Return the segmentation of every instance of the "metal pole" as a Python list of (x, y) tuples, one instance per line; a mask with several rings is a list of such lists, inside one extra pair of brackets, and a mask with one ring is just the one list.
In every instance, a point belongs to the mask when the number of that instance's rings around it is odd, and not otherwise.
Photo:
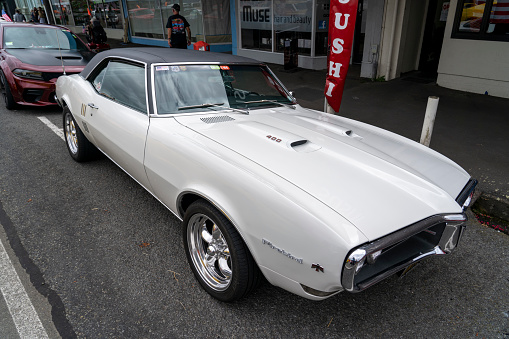
[(432, 133), (435, 119), (438, 106), (439, 98), (434, 96), (429, 96), (424, 121), (422, 130), (421, 134), (420, 143), (428, 147), (429, 147)]

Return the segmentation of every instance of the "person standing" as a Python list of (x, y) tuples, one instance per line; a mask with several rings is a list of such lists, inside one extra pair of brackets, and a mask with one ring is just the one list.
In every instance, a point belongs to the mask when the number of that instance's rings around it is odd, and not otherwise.
[(26, 19), (24, 15), (20, 13), (20, 10), (18, 9), (16, 9), (13, 17), (13, 21), (16, 22), (26, 22)]
[(44, 24), (48, 23), (47, 22), (46, 19), (46, 15), (43, 9), (41, 8), (43, 7), (39, 7), (39, 11), (38, 9), (39, 15), (39, 23)]
[(35, 6), (31, 12), (31, 22), (39, 22), (39, 16), (38, 11), (36, 7)]
[(191, 43), (191, 36), (190, 25), (184, 17), (179, 14), (180, 10), (180, 7), (177, 3), (172, 6), (173, 15), (169, 17), (166, 26), (168, 30), (168, 43), (171, 48), (177, 48), (186, 49)]

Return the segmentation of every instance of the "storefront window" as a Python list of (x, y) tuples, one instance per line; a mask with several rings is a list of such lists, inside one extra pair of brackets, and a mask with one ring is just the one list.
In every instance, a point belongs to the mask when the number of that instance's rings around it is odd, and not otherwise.
[(316, 25), (315, 48), (315, 56), (326, 56), (328, 53), (328, 28), (330, 5), (330, 0), (317, 0), (315, 14), (316, 12)]
[(494, 1), (489, 20), (489, 24), (488, 33), (498, 35), (504, 35), (507, 37), (509, 34), (509, 0), (500, 0)]
[[(166, 36), (163, 29), (166, 23), (167, 18), (163, 21), (159, 1), (135, 1), (131, 0), (127, 1), (128, 13), (131, 31), (134, 36), (160, 39), (164, 39)], [(171, 4), (167, 5), (171, 7)]]
[(25, 15), (26, 20), (29, 21), (31, 20), (31, 11), (32, 11), (34, 7), (38, 7), (42, 5), (41, 4), (40, 0), (15, 0), (15, 4), (17, 9), (20, 9), (20, 12), (24, 15)]
[(58, 25), (61, 25), (65, 26), (70, 25), (74, 26), (74, 20), (72, 16), (72, 13), (70, 3), (67, 1), (63, 1), (53, 0), (52, 3), (52, 7), (55, 19), (55, 23)]
[(311, 55), (312, 10), (312, 1), (306, 0), (274, 0), (274, 28), (276, 40), (276, 51), (283, 53), (286, 40), (298, 40), (298, 51), (299, 55)]
[(119, 29), (123, 29), (123, 24), (121, 10), (121, 5), (120, 1), (116, 0), (97, 0), (93, 2), (92, 15), (100, 19), (101, 25), (105, 28)]
[(91, 12), (89, 16), (89, 12), (93, 7), (88, 4), (86, 0), (70, 0), (70, 3), (72, 11), (72, 16), (74, 20), (74, 24), (75, 26), (79, 26), (88, 25), (90, 22), (91, 16)]
[(509, 41), (509, 0), (489, 0), (485, 1), (475, 0), (459, 0), (455, 19), (452, 37), (457, 38), (488, 40), (498, 40)]
[[(203, 1), (203, 23), (204, 31), (206, 34), (205, 41), (208, 43), (231, 43), (232, 39), (231, 29), (230, 6), (230, 0), (217, 0), (215, 1)], [(196, 13), (197, 16), (201, 17), (201, 13)]]
[(238, 14), (240, 16), (241, 26), (241, 34), (242, 48), (259, 50), (272, 51), (272, 1), (240, 1), (240, 10)]

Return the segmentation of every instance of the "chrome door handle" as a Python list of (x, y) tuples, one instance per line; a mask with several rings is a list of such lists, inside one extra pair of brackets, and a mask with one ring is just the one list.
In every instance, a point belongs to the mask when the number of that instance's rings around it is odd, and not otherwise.
[(87, 106), (91, 107), (93, 109), (97, 109), (100, 108), (93, 103), (88, 103)]

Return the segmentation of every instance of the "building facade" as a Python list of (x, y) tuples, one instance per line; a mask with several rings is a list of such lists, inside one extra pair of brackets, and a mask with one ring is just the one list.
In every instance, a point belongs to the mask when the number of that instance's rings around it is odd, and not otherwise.
[[(359, 5), (351, 61), (361, 65), (361, 77), (383, 80), (390, 80), (410, 72), (416, 72), (445, 87), (477, 93), (487, 93), (491, 95), (509, 98), (509, 0), (359, 0)], [(16, 5), (29, 18), (31, 8), (43, 5), (48, 14), (48, 22), (67, 26), (80, 33), (93, 15), (99, 17), (109, 37), (148, 45), (167, 46), (166, 20), (171, 14), (172, 3), (180, 3), (181, 13), (190, 22), (193, 42), (204, 41), (210, 44), (211, 51), (232, 53), (271, 63), (284, 64), (286, 52), (290, 46), (295, 54), (295, 61), (299, 67), (319, 70), (327, 68), (328, 30), (330, 0), (181, 0), (168, 2), (160, 0), (16, 0)]]

